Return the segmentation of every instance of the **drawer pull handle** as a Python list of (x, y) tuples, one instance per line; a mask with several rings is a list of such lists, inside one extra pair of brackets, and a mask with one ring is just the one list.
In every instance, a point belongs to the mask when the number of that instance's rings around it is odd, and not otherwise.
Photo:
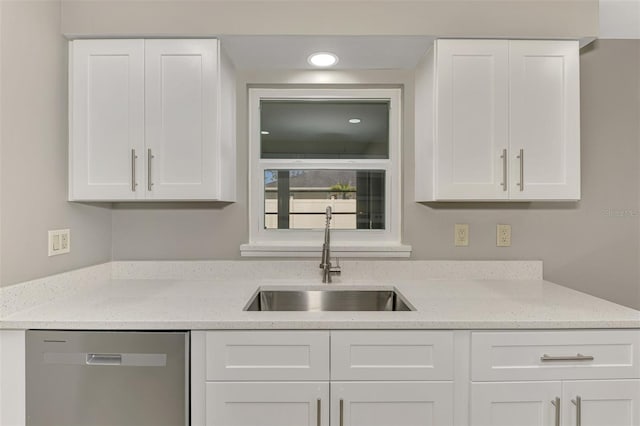
[(551, 403), (555, 408), (555, 426), (560, 426), (560, 398), (556, 396), (555, 400), (552, 400)]
[(575, 400), (571, 400), (571, 401), (576, 407), (576, 426), (581, 426), (581, 398), (580, 396), (576, 396)]
[(342, 399), (340, 399), (339, 404), (339, 426), (344, 426), (344, 400)]
[(579, 353), (574, 356), (550, 356), (545, 354), (539, 359), (544, 362), (563, 361), (593, 361), (595, 357), (584, 355)]
[(317, 399), (317, 426), (321, 426), (322, 421), (321, 418), (321, 399)]

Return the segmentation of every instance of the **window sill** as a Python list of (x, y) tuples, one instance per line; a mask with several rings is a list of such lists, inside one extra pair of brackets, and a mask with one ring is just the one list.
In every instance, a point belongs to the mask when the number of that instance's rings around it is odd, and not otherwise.
[[(272, 243), (255, 243), (251, 244), (244, 244), (240, 246), (241, 257), (306, 257), (319, 258), (323, 248), (317, 244), (311, 245)], [(331, 257), (350, 258), (348, 257), (367, 258), (410, 258), (413, 247), (400, 244), (387, 244), (379, 245), (331, 245)]]

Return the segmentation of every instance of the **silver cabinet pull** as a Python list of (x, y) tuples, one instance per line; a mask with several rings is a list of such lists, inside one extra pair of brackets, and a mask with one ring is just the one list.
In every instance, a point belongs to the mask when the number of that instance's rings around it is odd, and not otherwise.
[(502, 154), (500, 158), (502, 159), (503, 173), (503, 180), (501, 184), (503, 187), (503, 191), (507, 191), (507, 149), (503, 149)]
[(92, 353), (86, 355), (86, 365), (122, 365), (122, 354), (90, 354)]
[(555, 408), (555, 426), (560, 426), (560, 402), (561, 402), (559, 397), (556, 397), (555, 400), (552, 400), (551, 403)]
[(342, 399), (340, 399), (339, 404), (339, 426), (344, 426), (344, 400)]
[(576, 426), (581, 426), (581, 398), (580, 396), (576, 396), (575, 400), (571, 400), (571, 401), (576, 407)]
[(595, 357), (584, 355), (579, 353), (574, 356), (550, 356), (545, 354), (539, 359), (544, 362), (565, 361), (593, 361)]
[(519, 154), (517, 157), (520, 161), (520, 174), (519, 179), (520, 177), (520, 182), (518, 183), (521, 193), (524, 189), (524, 151), (525, 150), (521, 149), (519, 150)]
[(136, 191), (136, 185), (137, 187), (136, 178), (136, 159), (138, 158), (135, 152), (135, 149), (131, 149), (131, 173), (132, 177), (131, 182), (131, 191), (134, 192)]
[(147, 177), (148, 187), (148, 191), (151, 191), (152, 189), (153, 184), (152, 179), (152, 160), (154, 157), (152, 154), (152, 150), (148, 148), (147, 157), (148, 162), (147, 173), (148, 171)]

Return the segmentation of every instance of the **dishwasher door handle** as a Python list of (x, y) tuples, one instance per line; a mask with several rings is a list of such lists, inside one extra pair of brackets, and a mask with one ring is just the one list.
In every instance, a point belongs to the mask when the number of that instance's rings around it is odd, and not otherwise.
[(59, 353), (53, 352), (44, 352), (43, 359), (44, 364), (73, 365), (98, 366), (148, 367), (163, 367), (167, 366), (167, 354), (157, 353), (96, 353), (74, 352)]
[(122, 354), (104, 354), (88, 353), (86, 356), (86, 365), (122, 365)]

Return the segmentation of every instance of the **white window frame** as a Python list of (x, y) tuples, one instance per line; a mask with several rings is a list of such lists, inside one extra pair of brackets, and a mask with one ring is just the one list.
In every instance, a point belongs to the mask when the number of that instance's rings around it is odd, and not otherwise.
[[(344, 257), (410, 257), (411, 247), (401, 244), (401, 130), (402, 119), (401, 108), (402, 93), (400, 88), (365, 89), (289, 88), (249, 88), (249, 243), (241, 246), (241, 256), (275, 256), (298, 257), (318, 256), (321, 251), (324, 229), (264, 229), (264, 171), (271, 169), (320, 169), (385, 170), (385, 230), (331, 230), (331, 249), (333, 255)], [(260, 159), (261, 128), (260, 123), (260, 105), (262, 100), (294, 100), (298, 99), (331, 100), (380, 100), (389, 102), (389, 159)]]

